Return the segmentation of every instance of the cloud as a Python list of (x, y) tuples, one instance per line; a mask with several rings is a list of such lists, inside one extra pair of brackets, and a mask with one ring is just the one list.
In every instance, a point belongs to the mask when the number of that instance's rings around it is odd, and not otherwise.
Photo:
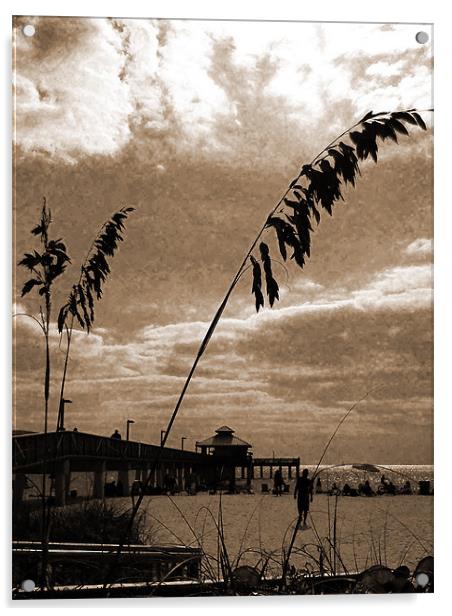
[(385, 309), (389, 308), (414, 310), (420, 308), (426, 308), (432, 305), (433, 300), (432, 275), (432, 269), (431, 265), (416, 266), (412, 265), (391, 268), (378, 274), (370, 284), (354, 293), (353, 301), (357, 307), (374, 309), (379, 308)]
[(430, 257), (433, 252), (433, 240), (425, 238), (419, 238), (410, 243), (406, 248), (406, 254), (412, 257)]
[(366, 74), (368, 75), (380, 77), (391, 77), (396, 75), (400, 75), (402, 71), (405, 64), (403, 60), (399, 60), (395, 62), (378, 61), (374, 63), (369, 65), (366, 70)]
[(179, 150), (190, 150), (194, 144), (212, 155), (237, 150), (238, 144), (256, 156), (264, 146), (265, 155), (289, 146), (289, 154), (302, 139), (308, 139), (315, 131), (327, 137), (322, 121), (333, 105), (336, 110), (330, 129), (335, 131), (369, 108), (431, 107), (430, 45), (419, 46), (415, 41), (412, 27), (400, 25), (384, 33), (377, 25), (227, 22), (59, 18), (41, 17), (32, 20), (36, 28), (35, 37), (27, 38), (21, 32), (22, 19), (16, 20), (16, 141), (26, 153), (43, 153), (74, 163), (83, 155), (115, 155), (131, 142), (152, 144), (163, 139)]
[[(307, 285), (315, 294), (306, 300), (304, 285), (297, 285), (290, 297), (291, 304), (256, 314), (224, 318), (220, 323), (196, 374), (184, 403), (184, 413), (194, 420), (227, 417), (243, 427), (242, 413), (271, 425), (278, 417), (286, 422), (302, 422), (305, 430), (322, 431), (367, 390), (378, 385), (381, 389), (372, 395), (372, 400), (361, 412), (358, 430), (373, 429), (375, 413), (387, 423), (387, 430), (410, 414), (414, 423), (430, 422), (431, 408), (431, 273), (430, 266), (395, 266), (376, 273), (362, 288), (326, 290), (322, 285)], [(161, 326), (147, 326), (127, 343), (118, 344), (109, 330), (88, 335), (76, 331), (73, 344), (67, 388), (77, 400), (79, 422), (99, 424), (99, 404), (113, 424), (120, 415), (119, 407), (130, 408), (136, 419), (145, 418), (149, 425), (160, 425), (176, 402), (208, 322), (188, 321)], [(30, 367), (37, 371), (42, 363), (31, 342), (41, 338), (35, 333), (17, 347), (20, 368), (16, 372), (20, 402), (40, 389), (36, 378), (30, 376)], [(57, 391), (59, 368), (55, 366), (54, 391)], [(52, 343), (53, 352), (58, 352), (55, 338)], [(25, 353), (34, 363), (24, 360)], [(94, 418), (89, 420), (88, 408)]]
[[(128, 224), (125, 241), (116, 255), (102, 301), (96, 307), (96, 328), (90, 335), (74, 333), (67, 385), (71, 422), (88, 431), (109, 433), (130, 414), (140, 423), (140, 439), (157, 441), (179, 394), (209, 322), (253, 236), (300, 166), (369, 107), (417, 106), (430, 97), (431, 47), (415, 44), (412, 25), (399, 25), (389, 29), (374, 25), (36, 18), (37, 36), (30, 40), (17, 36), (16, 254), (30, 250), (29, 230), (36, 222), (40, 196), (45, 194), (52, 208), (54, 233), (66, 241), (73, 261), (65, 277), (54, 286), (54, 310), (62, 303), (99, 225), (120, 203), (138, 208)], [(428, 460), (431, 452), (420, 432), (431, 425), (432, 300), (430, 267), (425, 238), (431, 238), (431, 133), (413, 129), (413, 137), (383, 149), (377, 166), (365, 163), (357, 188), (344, 190), (344, 203), (314, 231), (312, 257), (302, 273), (290, 262), (278, 263), (275, 241), (266, 232), (282, 297), (273, 310), (254, 311), (249, 270), (240, 281), (191, 383), (174, 431), (198, 439), (226, 421), (265, 455), (277, 444), (290, 456), (300, 447), (304, 457), (316, 454), (345, 409), (376, 384), (382, 384), (343, 432), (351, 443), (349, 450), (399, 452), (408, 459), (406, 440), (420, 446), (414, 456)], [(33, 320), (16, 319), (16, 408), (19, 427), (41, 426), (43, 337)], [(65, 341), (52, 333), (52, 420), (56, 412)], [(23, 311), (36, 312), (36, 298), (32, 293), (21, 300)], [(19, 292), (25, 273), (17, 275)]]
[[(238, 303), (237, 308), (243, 311), (243, 315), (222, 318), (209, 345), (214, 354), (229, 353), (236, 343), (244, 338), (258, 337), (272, 327), (289, 326), (291, 321), (314, 319), (345, 312), (357, 315), (365, 310), (367, 319), (375, 319), (375, 313), (397, 311), (401, 314), (430, 309), (432, 305), (432, 269), (430, 265), (409, 265), (389, 268), (377, 273), (362, 288), (346, 289), (336, 288), (328, 289), (309, 280), (295, 285), (285, 304), (276, 304), (273, 309), (265, 308), (258, 314)], [(120, 356), (122, 365), (157, 367), (172, 348), (180, 358), (192, 358), (209, 326), (209, 321), (182, 321), (161, 326), (149, 325), (140, 330), (133, 341), (122, 344), (115, 342), (113, 333), (99, 327), (89, 334), (75, 329), (73, 335), (73, 353), (80, 358), (101, 358), (108, 363), (108, 371), (115, 365), (120, 365), (117, 361)], [(37, 324), (27, 319), (20, 325), (39, 337), (41, 333)], [(52, 348), (60, 347), (61, 340), (53, 323), (51, 341)], [(306, 296), (306, 289), (314, 291), (314, 295)]]
[(81, 19), (38, 18), (36, 22), (36, 35), (27, 41), (18, 28), (16, 32), (17, 56), (15, 83), (16, 126), (15, 139), (26, 152), (44, 152), (75, 163), (79, 152), (90, 154), (112, 154), (128, 142), (130, 135), (128, 116), (133, 110), (127, 86), (120, 78), (123, 62), (119, 34), (103, 19)]

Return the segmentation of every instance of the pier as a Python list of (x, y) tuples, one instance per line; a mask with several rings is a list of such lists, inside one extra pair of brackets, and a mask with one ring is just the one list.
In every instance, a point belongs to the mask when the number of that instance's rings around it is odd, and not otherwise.
[(259, 478), (264, 478), (264, 469), (269, 469), (269, 478), (273, 478), (273, 470), (286, 468), (288, 480), (299, 476), (300, 458), (253, 458), (250, 450), (252, 445), (236, 436), (231, 428), (222, 425), (211, 438), (196, 443), (196, 451), (172, 448), (126, 440), (118, 439), (76, 431), (61, 431), (45, 433), (26, 433), (13, 436), (13, 466), (14, 480), (13, 499), (16, 506), (22, 503), (28, 475), (51, 475), (54, 482), (55, 505), (64, 506), (70, 491), (71, 473), (92, 472), (92, 498), (104, 498), (107, 473), (116, 472), (122, 495), (129, 496), (134, 481), (144, 483), (151, 469), (152, 473), (148, 486), (151, 490), (165, 487), (165, 477), (173, 477), (177, 491), (183, 490), (195, 480), (197, 484), (215, 488), (228, 482), (230, 489), (235, 489), (236, 474), (250, 485), (259, 468)]
[(295, 473), (295, 478), (298, 478), (300, 474), (300, 458), (283, 458), (274, 457), (270, 458), (255, 458), (253, 461), (253, 477), (255, 478), (256, 469), (259, 469), (259, 478), (264, 479), (264, 470), (266, 467), (269, 471), (269, 478), (273, 479), (273, 470), (278, 469), (282, 470), (286, 467), (287, 471), (287, 477), (290, 481), (293, 477), (293, 470)]
[(55, 484), (55, 499), (58, 506), (65, 506), (72, 472), (93, 472), (93, 498), (103, 498), (107, 472), (116, 471), (124, 496), (129, 496), (133, 480), (144, 481), (158, 456), (159, 461), (150, 480), (150, 487), (164, 486), (164, 477), (169, 474), (176, 479), (179, 489), (183, 489), (190, 476), (194, 474), (202, 481), (208, 483), (214, 479), (216, 462), (213, 457), (206, 454), (165, 447), (161, 450), (159, 446), (131, 441), (120, 440), (76, 431), (72, 432), (55, 432), (17, 435), (13, 437), (13, 462), (14, 484), (13, 498), (16, 504), (22, 503), (27, 475), (47, 473), (53, 475)]

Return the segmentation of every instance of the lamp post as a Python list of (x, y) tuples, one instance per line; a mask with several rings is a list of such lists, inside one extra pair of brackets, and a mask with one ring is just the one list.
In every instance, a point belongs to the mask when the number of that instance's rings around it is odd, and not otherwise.
[(184, 448), (184, 441), (188, 438), (184, 436), (182, 436), (181, 439), (181, 449), (183, 452)]
[(126, 440), (129, 441), (130, 427), (130, 425), (135, 423), (135, 421), (131, 419), (127, 419), (126, 426)]
[(65, 404), (72, 403), (72, 400), (62, 398), (61, 400), (59, 412), (59, 424), (57, 428), (57, 431), (65, 431), (64, 424)]

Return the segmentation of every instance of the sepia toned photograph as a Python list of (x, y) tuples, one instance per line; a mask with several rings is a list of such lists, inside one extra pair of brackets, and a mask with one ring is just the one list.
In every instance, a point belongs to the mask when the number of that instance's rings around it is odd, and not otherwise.
[(12, 594), (14, 600), (55, 599), (425, 593), (434, 592), (433, 499), (433, 25), (417, 24), (14, 16), (12, 26), (13, 82), (13, 279)]

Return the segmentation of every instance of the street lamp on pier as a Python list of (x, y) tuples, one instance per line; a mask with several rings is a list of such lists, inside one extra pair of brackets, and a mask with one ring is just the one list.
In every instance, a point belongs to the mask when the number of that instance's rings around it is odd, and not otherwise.
[(65, 429), (64, 425), (65, 415), (65, 405), (67, 404), (71, 404), (72, 400), (62, 398), (60, 401), (60, 407), (59, 409), (57, 431), (64, 431)]
[(130, 429), (130, 425), (135, 423), (135, 421), (131, 419), (127, 419), (126, 426), (126, 440), (129, 441)]

